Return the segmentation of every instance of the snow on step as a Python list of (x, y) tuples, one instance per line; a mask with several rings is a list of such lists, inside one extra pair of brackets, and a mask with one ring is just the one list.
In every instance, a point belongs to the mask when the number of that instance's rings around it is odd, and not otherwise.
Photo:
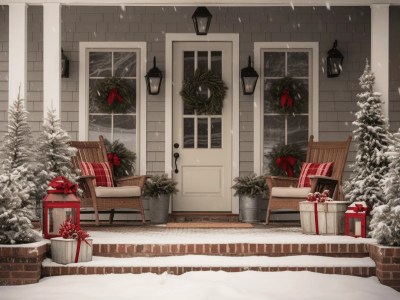
[[(67, 267), (157, 267), (249, 267), (376, 267), (374, 262), (370, 257), (357, 258), (314, 256), (307, 255), (278, 257), (258, 256), (233, 257), (219, 256), (197, 255), (186, 255), (182, 256), (152, 257), (117, 258), (94, 256), (92, 261), (83, 263), (75, 263), (64, 266)], [(42, 263), (42, 267), (58, 267), (63, 266), (47, 258)]]
[(318, 235), (308, 235), (302, 234), (301, 228), (297, 228), (249, 229), (194, 229), (190, 228), (170, 229), (153, 227), (149, 230), (129, 228), (127, 232), (88, 231), (93, 240), (93, 244), (218, 244), (241, 243), (280, 244), (360, 244), (375, 243), (375, 239), (355, 238), (348, 236)]

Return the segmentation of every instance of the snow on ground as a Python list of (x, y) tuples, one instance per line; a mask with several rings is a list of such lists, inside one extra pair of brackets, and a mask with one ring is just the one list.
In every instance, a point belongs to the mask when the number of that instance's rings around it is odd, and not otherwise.
[(330, 275), (308, 272), (272, 272), (268, 273), (250, 271), (235, 273), (229, 273), (221, 271), (215, 272), (209, 271), (205, 272), (190, 272), (179, 276), (167, 274), (157, 275), (149, 273), (136, 275), (132, 274), (59, 276), (42, 279), (39, 283), (21, 286), (6, 286), (0, 287), (0, 299), (5, 300), (22, 299), (37, 300), (56, 300), (127, 299), (144, 300), (148, 299), (179, 300), (204, 300), (208, 299), (229, 300), (321, 300), (396, 300), (400, 299), (400, 294), (393, 289), (380, 284), (376, 277), (365, 278), (343, 275)]
[[(375, 267), (375, 262), (369, 257), (358, 258), (338, 257), (314, 256), (307, 255), (279, 257), (257, 256), (234, 257), (226, 256), (189, 255), (188, 255), (182, 256), (154, 257), (113, 258), (109, 257), (93, 256), (93, 260), (88, 262), (68, 264), (69, 267), (80, 267), (78, 266), (91, 267), (95, 266), (102, 267), (106, 267), (110, 266), (117, 267), (134, 267), (141, 266), (150, 267), (154, 266), (159, 267), (175, 266), (184, 267), (212, 267), (216, 266), (233, 267), (285, 267), (283, 266), (297, 267)], [(43, 261), (43, 267), (56, 266), (62, 266), (48, 258)]]
[(372, 239), (355, 238), (347, 236), (327, 235), (310, 235), (302, 234), (301, 228), (274, 228), (266, 229), (262, 228), (240, 229), (203, 229), (183, 228), (175, 229), (152, 226), (148, 228), (131, 228), (126, 231), (87, 231), (93, 239), (93, 244), (192, 244), (215, 243), (223, 244), (232, 243), (279, 243), (283, 244), (296, 243), (308, 243), (312, 244), (323, 243), (355, 244), (362, 243), (373, 243), (376, 241)]

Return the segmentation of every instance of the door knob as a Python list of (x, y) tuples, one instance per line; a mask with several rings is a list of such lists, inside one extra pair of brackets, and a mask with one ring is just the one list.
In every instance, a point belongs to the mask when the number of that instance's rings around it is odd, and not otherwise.
[(178, 154), (180, 153), (174, 153), (175, 163), (175, 170), (174, 171), (176, 174), (180, 172), (179, 171), (177, 167), (177, 161), (180, 155)]

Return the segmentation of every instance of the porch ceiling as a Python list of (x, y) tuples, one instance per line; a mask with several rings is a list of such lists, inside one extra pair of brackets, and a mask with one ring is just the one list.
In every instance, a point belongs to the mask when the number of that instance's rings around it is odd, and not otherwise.
[(400, 5), (400, 0), (329, 0), (331, 1), (323, 0), (248, 0), (196, 0), (116, 0), (0, 0), (0, 5), (6, 5), (20, 3), (25, 3), (31, 5), (42, 5), (46, 3), (60, 3), (64, 5), (77, 5), (84, 6), (88, 5), (105, 6), (114, 6), (118, 5), (131, 6), (197, 6), (201, 5), (212, 6), (293, 6), (291, 7), (300, 6), (369, 6), (373, 4), (379, 4)]

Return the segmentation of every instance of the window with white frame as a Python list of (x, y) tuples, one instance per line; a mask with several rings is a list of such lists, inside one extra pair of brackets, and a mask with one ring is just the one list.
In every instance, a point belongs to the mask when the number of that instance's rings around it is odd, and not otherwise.
[[(261, 82), (263, 86), (261, 94), (263, 115), (263, 132), (262, 136), (263, 140), (262, 144), (263, 152), (263, 173), (269, 173), (267, 155), (275, 145), (282, 143), (287, 144), (298, 144), (302, 149), (307, 149), (308, 137), (311, 132), (312, 114), (312, 100), (311, 102), (313, 80), (312, 71), (312, 51), (308, 49), (275, 49), (262, 49), (260, 62), (262, 75)], [(269, 91), (273, 83), (285, 77), (285, 76), (300, 80), (303, 84), (307, 92), (301, 112), (295, 115), (285, 115), (275, 110), (271, 102), (278, 100), (270, 98)]]
[[(131, 151), (138, 153), (138, 142), (137, 138), (138, 120), (138, 104), (140, 85), (140, 64), (138, 60), (140, 56), (139, 49), (105, 49), (90, 49), (88, 52), (88, 65), (87, 72), (89, 88), (88, 97), (88, 140), (98, 140), (99, 135), (102, 135), (111, 142), (115, 140), (119, 140)], [(101, 109), (96, 103), (96, 87), (102, 79), (113, 77), (119, 78), (127, 89), (128, 93), (128, 99), (122, 99), (130, 102), (125, 112), (120, 113), (108, 112)]]

